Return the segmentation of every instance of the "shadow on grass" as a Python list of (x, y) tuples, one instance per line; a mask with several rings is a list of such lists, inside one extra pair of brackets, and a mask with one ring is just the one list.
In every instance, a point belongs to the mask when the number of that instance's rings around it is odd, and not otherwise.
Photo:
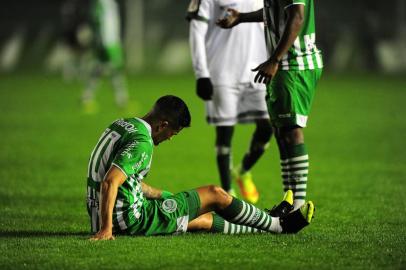
[(41, 238), (54, 237), (67, 237), (71, 236), (78, 237), (89, 237), (91, 234), (88, 232), (77, 232), (55, 231), (36, 231), (23, 230), (19, 231), (0, 231), (0, 238), (33, 238), (37, 237)]

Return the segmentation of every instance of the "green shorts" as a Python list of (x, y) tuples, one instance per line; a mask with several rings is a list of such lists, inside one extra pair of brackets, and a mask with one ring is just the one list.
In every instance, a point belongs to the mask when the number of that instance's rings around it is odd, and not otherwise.
[(316, 85), (322, 74), (322, 69), (314, 69), (316, 70), (292, 71), (279, 70), (271, 82), (267, 87), (267, 94), (266, 98), (268, 109), (272, 123), (277, 127), (297, 126), (306, 127), (307, 122), (314, 96)]
[(200, 199), (196, 190), (191, 190), (172, 195), (164, 199), (148, 200), (150, 199), (145, 200), (138, 222), (128, 228), (127, 233), (135, 235), (143, 235), (147, 236), (154, 235), (159, 235), (186, 232), (187, 228), (189, 222), (197, 217), (200, 206)]

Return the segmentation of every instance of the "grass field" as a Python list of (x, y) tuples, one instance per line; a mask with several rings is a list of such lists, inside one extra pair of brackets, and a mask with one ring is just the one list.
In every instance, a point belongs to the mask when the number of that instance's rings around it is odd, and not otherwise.
[[(98, 95), (101, 107), (100, 114), (86, 115), (81, 112), (78, 100), (81, 88), (79, 83), (65, 84), (57, 77), (26, 73), (0, 77), (0, 128), (2, 141), (0, 148), (0, 269), (406, 269), (406, 156), (405, 152), (406, 78), (371, 75), (343, 76), (326, 74), (320, 83), (306, 135), (311, 162), (307, 197), (315, 202), (317, 209), (315, 221), (308, 228), (296, 235), (248, 235), (234, 236), (203, 234), (188, 234), (180, 236), (138, 237), (117, 237), (116, 241), (104, 242), (89, 242), (88, 220), (85, 208), (85, 178), (88, 156), (99, 135), (112, 120), (128, 114), (115, 109), (108, 83), (104, 84)], [(175, 192), (211, 183), (219, 183), (214, 162), (213, 129), (205, 124), (203, 104), (194, 94), (193, 75), (156, 77), (147, 75), (130, 77), (129, 84), (137, 115), (142, 116), (159, 95), (171, 93), (181, 96), (189, 104), (192, 114), (192, 127), (156, 149), (151, 170), (146, 180), (148, 184)], [(271, 206), (282, 197), (277, 150), (273, 140), (270, 148), (253, 171), (261, 196), (258, 206), (263, 208)], [(235, 162), (239, 161), (247, 147), (253, 126), (238, 126), (233, 144)]]

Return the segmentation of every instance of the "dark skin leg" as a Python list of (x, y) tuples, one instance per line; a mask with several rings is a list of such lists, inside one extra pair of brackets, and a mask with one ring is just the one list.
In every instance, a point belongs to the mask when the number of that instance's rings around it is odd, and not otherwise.
[(302, 128), (298, 126), (291, 126), (293, 127), (283, 128), (274, 128), (276, 132), (275, 131), (275, 135), (279, 149), (280, 153), (286, 153), (286, 147), (305, 143), (304, 142), (304, 139), (303, 128)]
[(252, 136), (250, 144), (250, 148), (248, 152), (244, 156), (242, 162), (242, 166), (244, 171), (249, 171), (256, 163), (263, 154), (265, 152), (265, 148), (264, 148), (269, 141), (272, 135), (272, 128), (269, 119), (256, 119), (256, 128)]

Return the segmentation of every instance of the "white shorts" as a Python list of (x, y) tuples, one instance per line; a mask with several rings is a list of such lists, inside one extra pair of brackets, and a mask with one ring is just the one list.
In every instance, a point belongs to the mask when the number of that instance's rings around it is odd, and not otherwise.
[(209, 124), (216, 126), (232, 126), (238, 123), (251, 123), (258, 119), (269, 119), (265, 97), (265, 89), (254, 88), (251, 83), (245, 83), (243, 84), (239, 84), (235, 86), (213, 86), (213, 91), (212, 100), (206, 102), (206, 117)]

